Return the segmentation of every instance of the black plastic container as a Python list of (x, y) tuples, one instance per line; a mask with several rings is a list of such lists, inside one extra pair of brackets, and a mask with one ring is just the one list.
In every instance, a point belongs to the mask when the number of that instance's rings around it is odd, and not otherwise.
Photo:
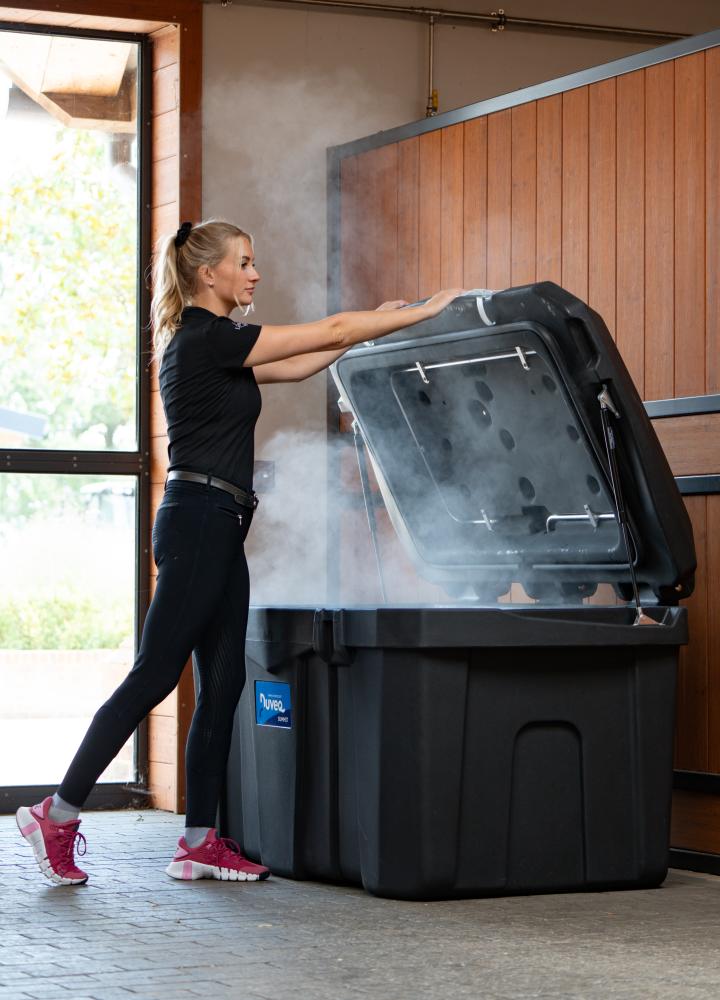
[[(687, 641), (685, 609), (652, 609), (664, 623), (659, 629), (633, 627), (633, 611), (624, 608), (498, 609), (391, 608), (320, 611), (298, 608), (252, 608), (247, 657), (248, 683), (238, 711), (228, 772), (224, 826), (250, 854), (284, 876), (359, 883), (374, 894), (409, 900), (512, 893), (659, 886), (667, 872), (677, 646)], [(269, 681), (287, 688), (293, 728), (284, 730), (256, 724), (257, 686)], [(335, 643), (327, 643), (329, 624)]]
[[(374, 894), (410, 899), (656, 886), (667, 874), (677, 648), (687, 641), (687, 613), (673, 605), (692, 590), (695, 561), (690, 523), (660, 446), (611, 339), (597, 314), (552, 284), (460, 298), (436, 320), (351, 351), (337, 365), (335, 375), (341, 395), (362, 431), (392, 522), (421, 574), (444, 587), (460, 606), (349, 608), (251, 608), (247, 647), (248, 682), (236, 718), (222, 822), (223, 830), (280, 875), (359, 883)], [(578, 603), (603, 581), (630, 598), (635, 577), (646, 615), (642, 625), (634, 606), (596, 607)], [(546, 605), (481, 607), (504, 591), (516, 580)]]

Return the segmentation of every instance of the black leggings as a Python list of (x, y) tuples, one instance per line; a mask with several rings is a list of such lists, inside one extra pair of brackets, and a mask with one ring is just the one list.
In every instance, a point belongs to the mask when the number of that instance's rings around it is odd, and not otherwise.
[(157, 587), (144, 624), (140, 648), (132, 670), (110, 698), (99, 708), (57, 792), (64, 800), (80, 809), (99, 777), (137, 727), (140, 721), (176, 687), (184, 666), (192, 652), (200, 684), (186, 748), (186, 770), (187, 826), (213, 827), (229, 749), (234, 714), (245, 680), (245, 638), (249, 598), (248, 570), (243, 547), (253, 512), (235, 503), (232, 494), (200, 484), (174, 480), (168, 483), (152, 532), (153, 553), (158, 570)]

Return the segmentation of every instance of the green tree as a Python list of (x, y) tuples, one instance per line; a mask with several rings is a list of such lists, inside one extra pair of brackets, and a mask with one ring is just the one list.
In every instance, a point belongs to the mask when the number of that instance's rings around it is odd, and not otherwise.
[(32, 172), (18, 171), (0, 191), (0, 385), (0, 405), (48, 417), (46, 438), (33, 443), (39, 447), (72, 448), (101, 436), (106, 449), (116, 448), (117, 429), (133, 423), (135, 398), (137, 230), (134, 192), (116, 185), (110, 173), (105, 134), (59, 127), (53, 131), (54, 155)]

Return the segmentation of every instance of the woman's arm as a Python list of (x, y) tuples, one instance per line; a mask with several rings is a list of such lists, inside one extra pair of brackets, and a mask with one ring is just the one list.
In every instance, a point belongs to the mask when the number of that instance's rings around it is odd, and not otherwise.
[[(347, 347), (332, 351), (321, 351), (304, 354), (280, 361), (258, 365), (253, 369), (257, 384), (263, 384), (301, 381), (327, 368), (348, 350)], [(406, 300), (395, 300), (381, 304), (376, 311), (387, 311), (400, 308), (407, 305)]]
[(257, 384), (264, 384), (286, 382), (299, 382), (327, 368), (349, 349), (344, 348), (333, 351), (318, 351), (296, 356), (285, 360), (258, 365), (253, 370)]
[(340, 313), (313, 323), (283, 326), (263, 326), (259, 336), (245, 362), (246, 367), (255, 367), (317, 352), (343, 352), (355, 344), (380, 338), (390, 333), (435, 316), (462, 292), (461, 288), (440, 291), (425, 303), (405, 308)]

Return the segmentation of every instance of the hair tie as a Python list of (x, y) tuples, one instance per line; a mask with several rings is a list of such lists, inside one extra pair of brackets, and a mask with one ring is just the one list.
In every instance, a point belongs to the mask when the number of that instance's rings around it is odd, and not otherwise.
[(186, 242), (192, 229), (192, 222), (183, 222), (178, 230), (174, 240), (174, 245), (178, 250)]

